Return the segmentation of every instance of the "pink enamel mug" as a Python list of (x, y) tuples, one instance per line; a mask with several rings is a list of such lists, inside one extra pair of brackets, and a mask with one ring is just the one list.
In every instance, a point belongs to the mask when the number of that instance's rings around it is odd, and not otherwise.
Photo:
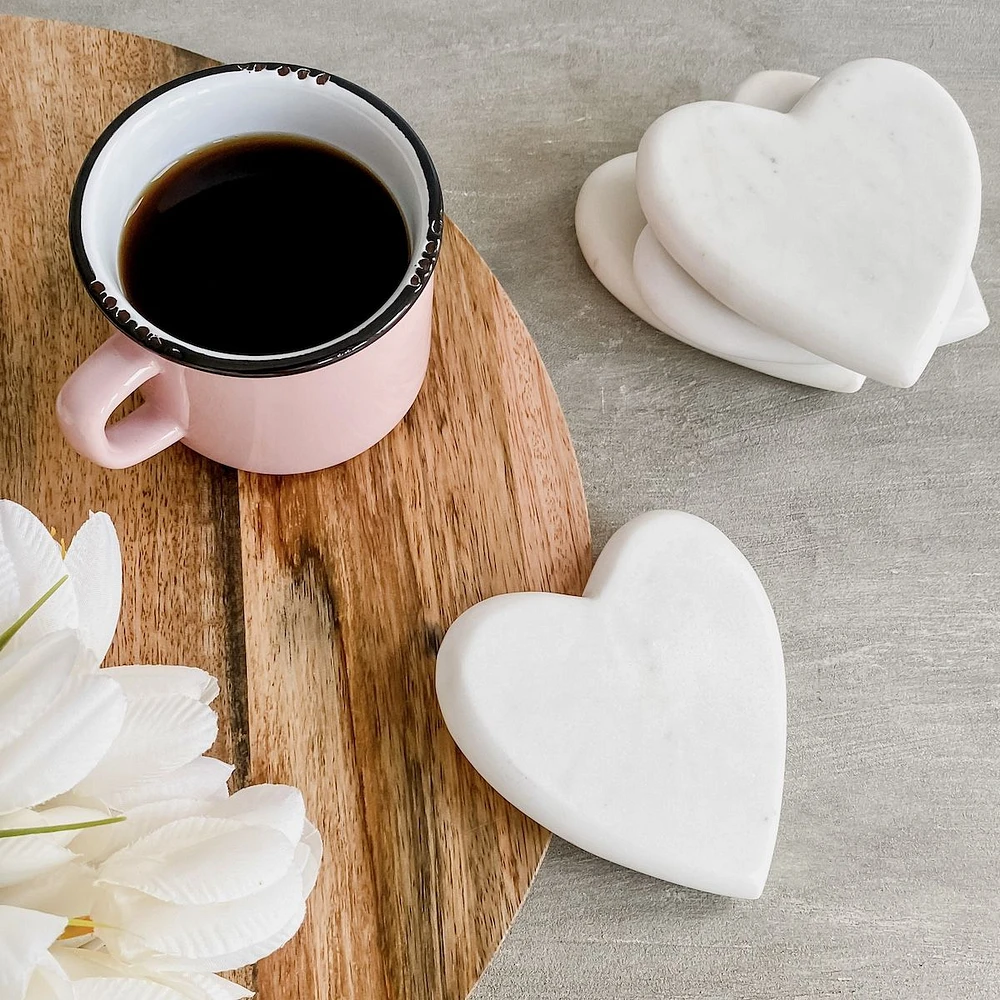
[[(369, 448), (394, 428), (414, 402), (425, 376), (430, 346), (432, 291), (443, 226), (442, 194), (435, 168), (422, 142), (399, 114), (361, 87), (318, 70), (272, 62), (220, 66), (179, 78), (147, 94), (124, 111), (100, 136), (82, 166), (71, 200), (69, 226), (74, 261), (91, 296), (117, 331), (68, 378), (57, 399), (57, 416), (65, 436), (79, 452), (104, 467), (122, 468), (137, 464), (179, 441), (219, 463), (249, 471), (276, 474), (309, 472), (339, 464)], [(333, 145), (366, 166), (392, 194), (404, 218), (411, 251), (405, 275), (380, 309), (353, 329), (330, 337), (318, 330), (315, 345), (283, 353), (281, 331), (276, 331), (273, 353), (248, 355), (215, 352), (185, 340), (183, 329), (162, 330), (141, 315), (123, 292), (119, 263), (120, 242), (126, 221), (148, 183), (187, 154), (220, 140), (267, 133), (299, 136)], [(138, 389), (143, 403), (118, 421), (108, 423), (118, 406)], [(295, 323), (295, 292), (289, 289), (288, 322)], [(181, 261), (178, 266), (179, 295), (185, 278)], [(330, 239), (351, 239), (350, 232), (337, 232)]]

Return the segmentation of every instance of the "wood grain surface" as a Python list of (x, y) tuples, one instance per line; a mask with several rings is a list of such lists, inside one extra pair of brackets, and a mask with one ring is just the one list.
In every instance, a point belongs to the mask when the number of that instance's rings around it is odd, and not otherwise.
[(75, 456), (54, 424), (53, 403), (61, 382), (110, 332), (73, 272), (65, 231), (68, 198), (77, 167), (99, 130), (124, 106), (151, 87), (210, 62), (184, 50), (127, 35), (45, 21), (0, 17), (0, 46), (5, 68), (0, 107), (0, 494), (23, 503), (68, 537), (91, 509), (109, 510), (121, 534), (125, 567), (124, 609), (109, 662), (182, 662), (207, 668), (221, 680), (219, 755), (237, 763), (236, 781), (282, 780), (301, 785), (326, 843), (326, 857), (305, 928), (293, 943), (260, 966), (255, 979), (262, 998), (462, 998), (473, 985), (514, 917), (549, 837), (487, 789), (457, 752), (438, 716), (432, 685), (436, 648), (451, 619), (482, 597), (517, 588), (580, 592), (590, 566), (589, 529), (577, 465), (559, 405), (530, 337), (486, 265), (454, 225), (446, 226), (435, 306), (434, 346), (427, 382), (411, 413), (390, 436), (366, 454), (337, 469), (302, 477), (239, 476), (178, 446), (133, 470), (107, 472)]
[[(775, 607), (786, 651), (789, 717), (785, 797), (774, 866), (762, 899), (739, 903), (682, 890), (602, 862), (554, 838), (523, 909), (472, 996), (474, 1000), (988, 1000), (1000, 996), (1000, 336), (1000, 4), (995, 0), (546, 0), (436, 0), (416, 6), (402, 0), (0, 0), (5, 9), (103, 24), (169, 40), (227, 61), (276, 56), (333, 69), (384, 96), (416, 125), (440, 167), (449, 211), (497, 274), (538, 344), (570, 425), (586, 489), (596, 548), (633, 515), (657, 507), (689, 509), (725, 529), (759, 571)], [(938, 79), (962, 107), (976, 138), (983, 170), (983, 221), (974, 268), (995, 325), (982, 336), (940, 349), (916, 387), (902, 392), (869, 383), (849, 397), (780, 382), (689, 349), (633, 317), (593, 278), (573, 238), (573, 206), (582, 181), (600, 162), (635, 149), (648, 124), (669, 108), (691, 100), (724, 98), (744, 77), (764, 68), (820, 73), (870, 54), (911, 61)]]

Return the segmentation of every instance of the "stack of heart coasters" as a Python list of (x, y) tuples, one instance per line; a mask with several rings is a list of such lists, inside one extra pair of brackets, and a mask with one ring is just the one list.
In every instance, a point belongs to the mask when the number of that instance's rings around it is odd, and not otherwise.
[(490, 598), (461, 614), (448, 631), (437, 653), (437, 694), (446, 725), (468, 760), (501, 795), (548, 829), (589, 852), (649, 875), (703, 891), (742, 898), (759, 897), (769, 872), (781, 807), (786, 735), (784, 665), (778, 629), (765, 590), (749, 562), (721, 531), (694, 515), (673, 511), (653, 511), (633, 519), (615, 534), (599, 557), (582, 598), (548, 593), (509, 594)]
[(961, 341), (984, 330), (989, 320), (971, 266), (979, 229), (981, 202), (980, 168), (975, 142), (962, 110), (938, 83), (916, 67), (888, 59), (864, 59), (841, 66), (823, 78), (788, 72), (761, 72), (744, 81), (728, 101), (701, 101), (668, 111), (648, 128), (636, 153), (617, 157), (595, 170), (581, 187), (576, 210), (576, 231), (585, 259), (602, 284), (627, 307), (656, 328), (718, 357), (786, 380), (842, 392), (856, 392), (867, 376), (897, 388), (915, 384), (938, 345)]

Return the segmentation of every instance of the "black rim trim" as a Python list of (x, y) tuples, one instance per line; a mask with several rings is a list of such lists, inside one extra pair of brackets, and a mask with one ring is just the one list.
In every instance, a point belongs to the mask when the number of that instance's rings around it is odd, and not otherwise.
[[(69, 237), (73, 257), (89, 295), (119, 330), (142, 346), (173, 361), (198, 370), (220, 374), (263, 377), (293, 374), (314, 370), (352, 355), (385, 335), (413, 305), (429, 281), (438, 260), (443, 226), (443, 197), (439, 178), (426, 147), (406, 120), (390, 106), (364, 88), (327, 72), (280, 62), (226, 64), (186, 74), (147, 93), (123, 110), (102, 132), (83, 161), (71, 195), (69, 211)], [(427, 185), (429, 200), (425, 246), (417, 265), (408, 265), (409, 283), (360, 329), (331, 343), (292, 357), (266, 359), (217, 357), (188, 344), (166, 340), (153, 333), (122, 303), (108, 296), (90, 262), (83, 244), (81, 213), (85, 188), (98, 156), (119, 128), (144, 106), (174, 88), (204, 77), (227, 72), (259, 72), (265, 70), (301, 79), (312, 78), (316, 83), (338, 85), (371, 105), (395, 125), (416, 153)], [(411, 260), (420, 244), (422, 234), (412, 233), (414, 244)]]

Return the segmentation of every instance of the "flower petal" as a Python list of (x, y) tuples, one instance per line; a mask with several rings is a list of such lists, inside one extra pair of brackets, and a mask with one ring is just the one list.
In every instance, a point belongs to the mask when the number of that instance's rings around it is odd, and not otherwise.
[(70, 945), (57, 945), (51, 952), (61, 968), (73, 982), (86, 979), (145, 978), (156, 978), (145, 975), (145, 967), (125, 965), (102, 948), (93, 947), (81, 948)]
[(5, 888), (38, 876), (62, 865), (71, 862), (75, 856), (71, 851), (51, 841), (51, 835), (30, 835), (0, 839), (0, 888)]
[(5, 652), (0, 661), (0, 748), (4, 747), (20, 736), (42, 716), (56, 699), (69, 679), (80, 649), (79, 641), (72, 631), (62, 630), (47, 635), (32, 645)]
[(75, 981), (92, 978), (144, 978), (172, 989), (186, 1000), (240, 1000), (253, 996), (253, 992), (218, 976), (204, 973), (182, 973), (158, 970), (154, 965), (126, 965), (105, 951), (70, 948), (56, 948), (55, 953), (59, 963), (68, 975)]
[(238, 984), (213, 974), (188, 972), (189, 973), (150, 973), (157, 976), (158, 980), (169, 985), (188, 1000), (243, 1000), (254, 996), (254, 992), (245, 988)]
[(89, 948), (80, 948), (69, 946), (57, 946), (53, 951), (54, 958), (72, 981), (88, 978), (111, 978), (128, 975), (128, 967), (103, 950), (93, 950)]
[(169, 823), (112, 855), (100, 868), (98, 874), (99, 892), (108, 883), (135, 889), (161, 900), (183, 905), (215, 904), (250, 896), (278, 880), (292, 868), (295, 846), (279, 832), (262, 826), (247, 826), (235, 820), (193, 816)]
[(122, 822), (111, 825), (93, 828), (77, 833), (72, 841), (72, 850), (92, 864), (99, 864), (111, 855), (169, 822), (204, 812), (212, 800), (192, 799), (171, 799), (160, 802), (150, 803), (130, 809)]
[(148, 980), (135, 978), (89, 978), (74, 983), (74, 1000), (185, 1000), (182, 994), (166, 986)]
[(122, 592), (122, 572), (119, 540), (110, 517), (105, 512), (91, 513), (87, 521), (79, 528), (66, 553), (64, 566), (75, 594), (78, 612), (78, 627), (84, 646), (91, 652), (95, 665), (102, 662), (111, 644), (120, 615)]
[(44, 802), (70, 789), (90, 773), (115, 741), (125, 714), (125, 698), (118, 685), (109, 678), (86, 676), (71, 679), (47, 712), (26, 732), (0, 751), (0, 814)]
[(232, 765), (213, 758), (202, 756), (159, 778), (144, 780), (106, 795), (105, 800), (109, 807), (129, 812), (136, 806), (164, 799), (182, 798), (219, 799), (229, 797), (227, 782), (234, 769)]
[(119, 682), (129, 698), (154, 695), (181, 695), (208, 704), (215, 700), (220, 690), (218, 682), (212, 675), (198, 668), (183, 666), (131, 665), (103, 668)]
[(296, 849), (295, 862), (301, 873), (303, 884), (303, 893), (307, 898), (315, 886), (320, 868), (323, 854), (323, 842), (319, 831), (311, 822), (305, 820), (305, 829), (302, 840)]
[[(60, 546), (39, 519), (24, 507), (9, 500), (0, 500), (0, 633), (10, 625), (65, 574)], [(72, 587), (62, 585), (14, 636), (7, 649), (19, 648), (30, 644), (50, 632), (67, 627), (75, 628), (78, 622), (76, 599)]]
[(206, 815), (234, 819), (251, 826), (264, 826), (282, 833), (293, 844), (297, 844), (301, 838), (305, 822), (305, 807), (302, 794), (298, 789), (287, 785), (261, 784), (246, 787), (236, 792), (228, 799), (213, 805), (207, 810)]
[(36, 967), (44, 960), (49, 948), (65, 929), (66, 921), (59, 916), (16, 907), (0, 905), (0, 996), (6, 1000), (22, 1000)]
[[(104, 757), (73, 790), (77, 796), (98, 798), (103, 801), (116, 790), (127, 787), (141, 780), (155, 779), (172, 771), (198, 757), (213, 744), (217, 735), (218, 718), (211, 708), (193, 699), (176, 695), (155, 695), (129, 698), (124, 720), (117, 738)], [(109, 671), (101, 671), (101, 675), (113, 674)]]
[[(0, 620), (5, 628), (19, 616), (21, 603), (20, 596), (20, 582), (19, 577), (12, 554), (4, 543), (2, 523), (0, 526)], [(0, 505), (0, 514), (4, 512), (4, 507)], [(4, 505), (11, 501), (2, 501)]]
[(158, 968), (180, 971), (220, 972), (238, 968), (270, 954), (292, 937), (301, 924), (305, 911), (300, 875), (294, 868), (288, 875), (259, 893), (228, 902), (202, 906), (181, 906), (161, 901), (126, 887), (107, 887), (90, 912), (102, 926), (101, 935), (111, 953), (127, 962), (155, 960)]
[[(276, 952), (293, 938), (301, 926), (305, 916), (305, 907), (304, 903), (297, 905), (296, 910), (283, 925), (266, 937), (228, 953), (214, 958), (212, 963), (221, 971), (232, 971), (253, 963)], [(201, 959), (192, 959), (174, 958), (173, 962), (180, 968), (189, 968), (201, 962)]]
[(19, 907), (55, 914), (67, 919), (90, 913), (93, 897), (94, 871), (81, 862), (73, 861), (34, 878), (0, 890), (0, 905)]
[[(26, 834), (12, 837), (0, 837), (0, 888), (5, 888), (41, 875), (63, 864), (74, 860), (76, 855), (66, 847), (78, 832), (70, 830), (54, 832)], [(20, 810), (0, 816), (0, 831), (31, 829), (90, 821), (102, 818), (103, 814), (95, 811), (68, 807), (40, 810)]]
[(72, 986), (50, 955), (46, 955), (35, 972), (29, 984), (24, 1000), (74, 1000), (74, 996)]

